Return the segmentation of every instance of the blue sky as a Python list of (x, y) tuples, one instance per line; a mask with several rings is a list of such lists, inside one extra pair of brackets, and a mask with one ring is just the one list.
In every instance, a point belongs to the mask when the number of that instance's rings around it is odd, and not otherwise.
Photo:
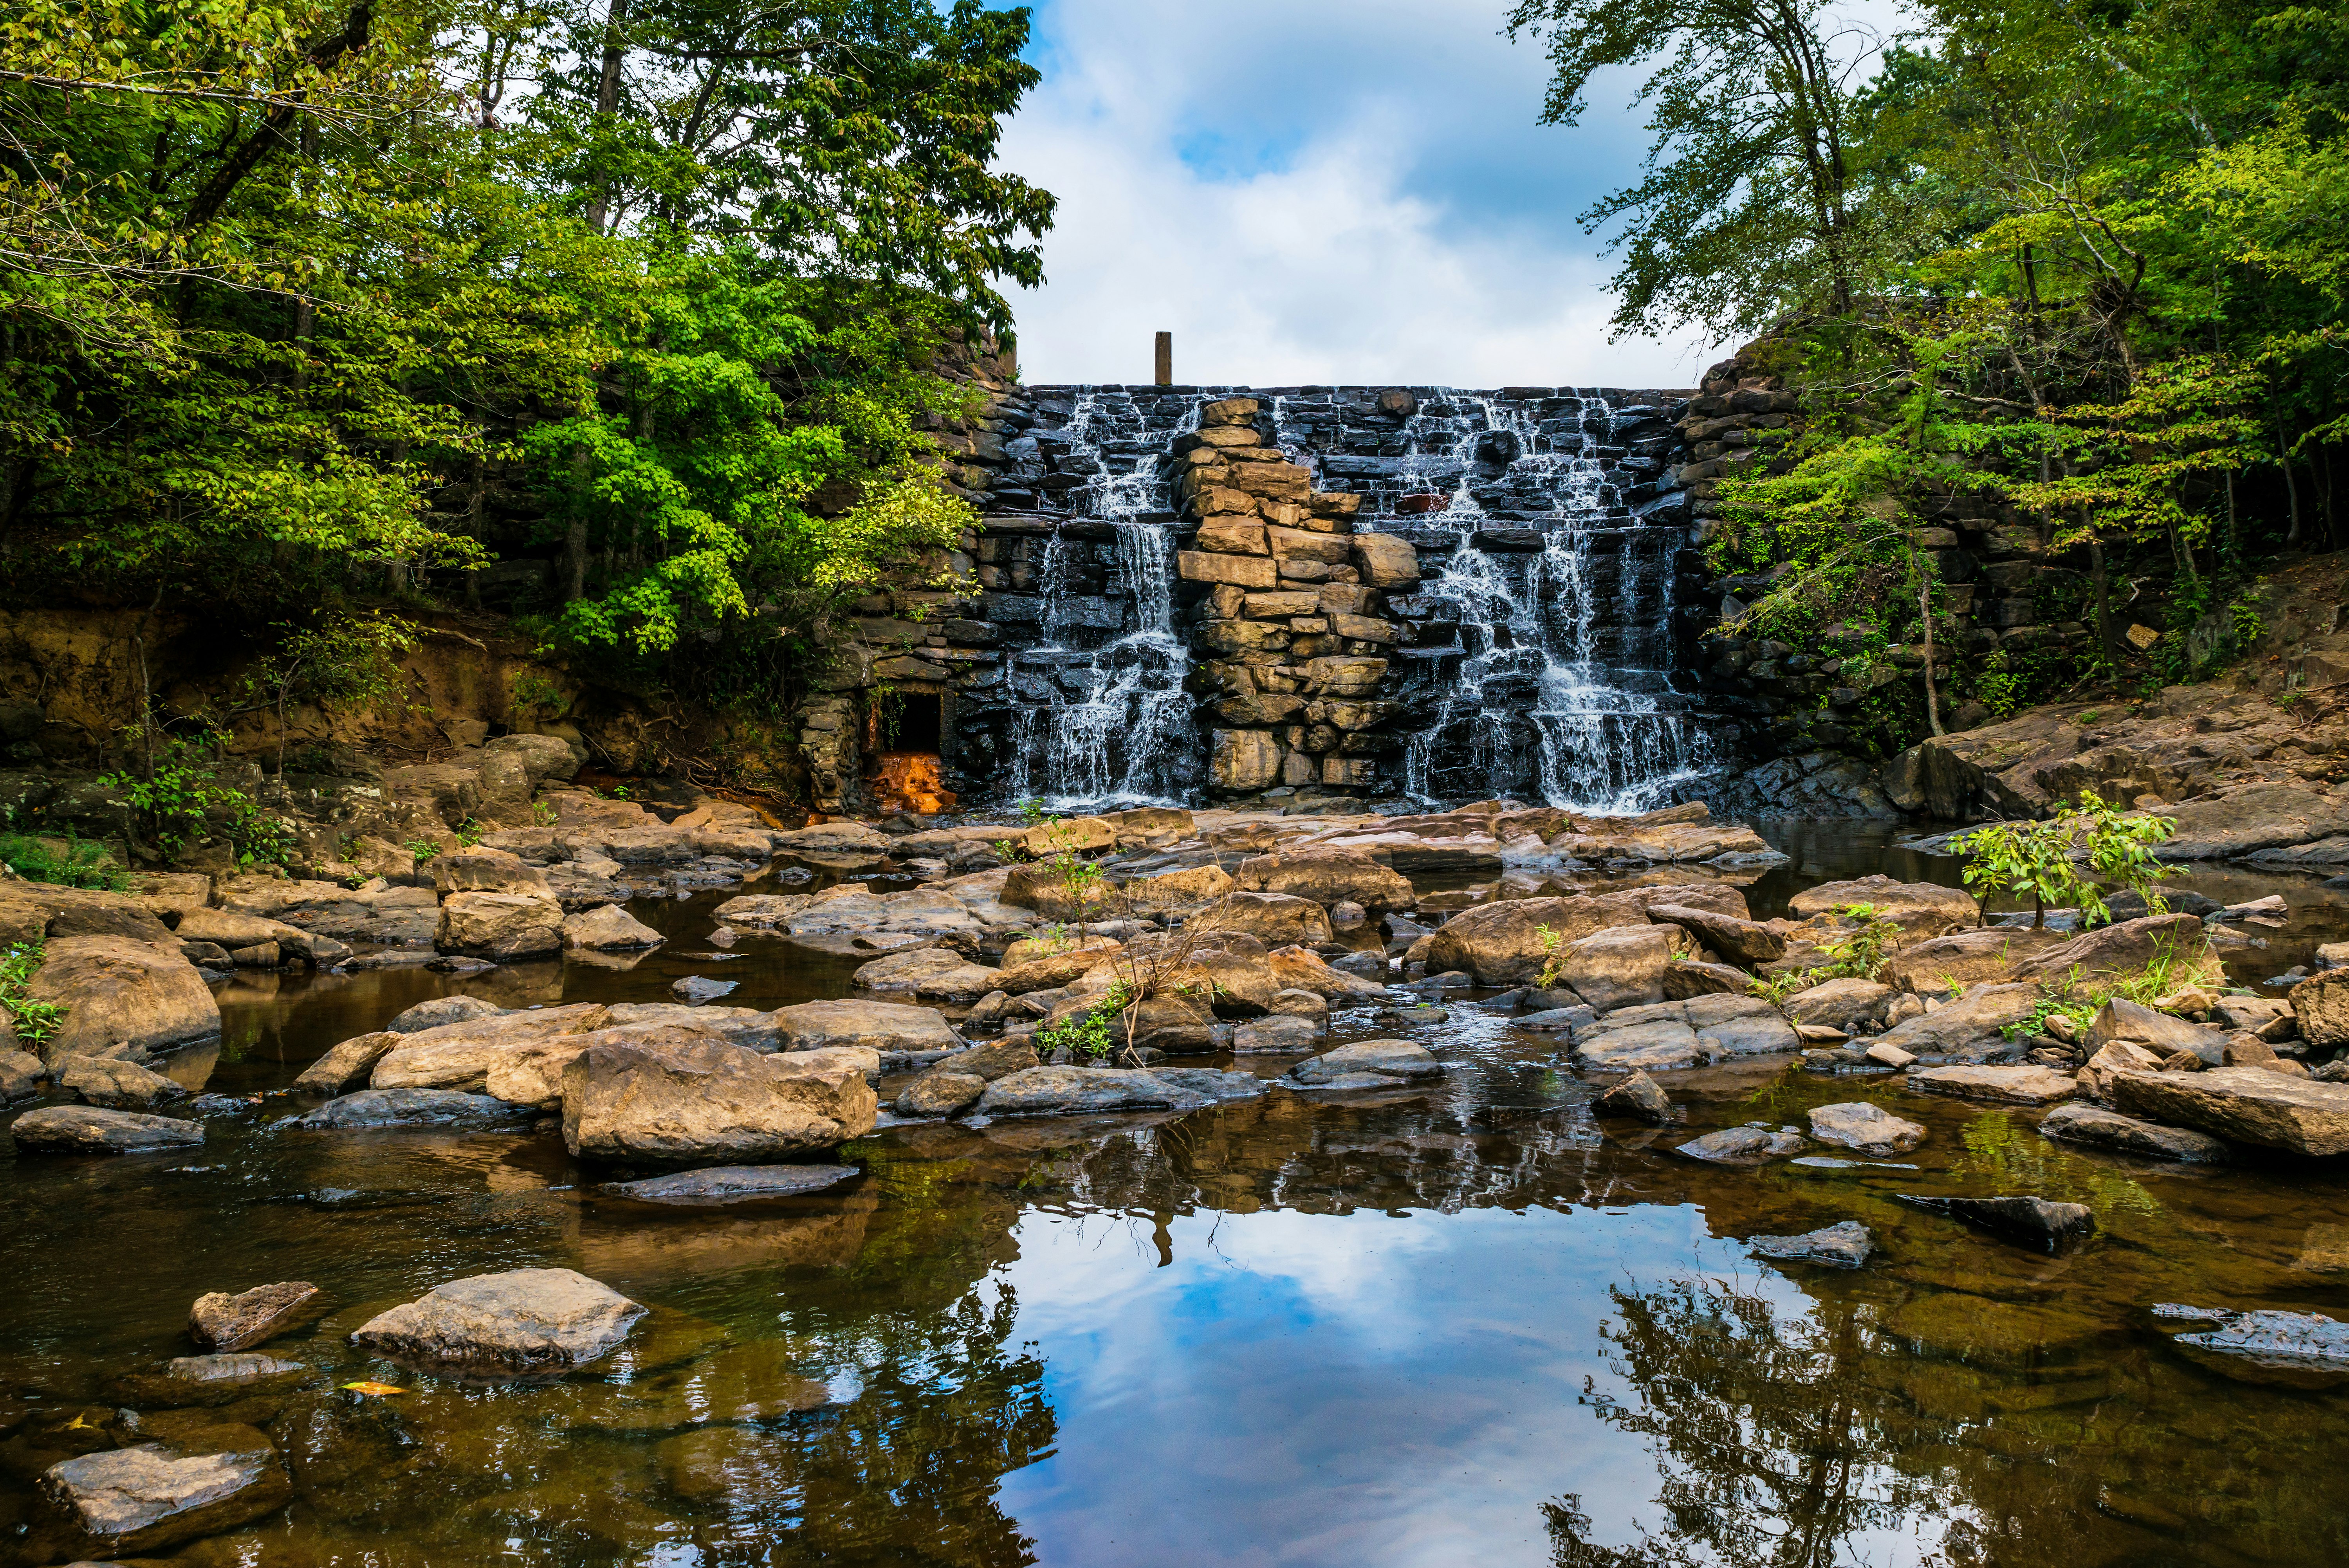
[(1147, 379), (1154, 330), (1176, 333), (1177, 379), (1264, 385), (1299, 381), (1688, 385), (1711, 359), (1712, 343), (1607, 342), (1609, 263), (1574, 218), (1595, 197), (1633, 174), (1645, 146), (1626, 77), (1599, 85), (1583, 125), (1568, 130), (1537, 125), (1548, 73), (1538, 44), (1501, 36), (1504, 5), (1481, 0), (1041, 0), (1030, 55), (1046, 78), (1009, 130), (1004, 161), (1061, 196), (1060, 224), (1046, 242), (1047, 286), (1017, 298), (1023, 370), (1030, 381)]
[[(1016, 296), (1023, 372), (1030, 382), (1147, 380), (1154, 331), (1174, 331), (1178, 380), (1265, 385), (1299, 382), (1687, 386), (1725, 348), (1704, 339), (1608, 341), (1609, 261), (1575, 220), (1595, 197), (1634, 179), (1647, 145), (1628, 72), (1595, 83), (1583, 123), (1569, 130), (1537, 125), (1549, 70), (1538, 40), (1504, 37), (1502, 0), (1039, 0), (1031, 57), (1046, 78), (1007, 130), (1004, 162), (1061, 197), (1058, 227), (1046, 238), (1046, 286)], [(1855, 0), (1889, 25), (1890, 0)]]

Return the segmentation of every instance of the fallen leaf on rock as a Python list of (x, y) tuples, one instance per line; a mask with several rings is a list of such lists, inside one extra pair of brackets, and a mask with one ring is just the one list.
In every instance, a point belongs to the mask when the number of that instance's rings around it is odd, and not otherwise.
[(343, 1389), (377, 1397), (404, 1395), (408, 1390), (398, 1386), (374, 1381), (355, 1381), (339, 1386)]

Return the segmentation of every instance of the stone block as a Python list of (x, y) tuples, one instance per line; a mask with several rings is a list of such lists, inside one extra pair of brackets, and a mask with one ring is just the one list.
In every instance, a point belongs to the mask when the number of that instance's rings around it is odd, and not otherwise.
[(1327, 787), (1368, 787), (1374, 783), (1376, 774), (1375, 763), (1370, 759), (1354, 757), (1329, 756), (1323, 758), (1321, 763), (1321, 782)]
[(1394, 630), (1390, 624), (1382, 620), (1354, 615), (1339, 614), (1328, 617), (1330, 630), (1339, 637), (1362, 642), (1391, 643), (1394, 642)]
[(1351, 557), (1351, 546), (1348, 539), (1336, 535), (1323, 535), (1274, 526), (1267, 530), (1271, 553), (1276, 558), (1309, 560), (1334, 566), (1345, 565)]
[(1186, 510), (1194, 515), (1202, 516), (1222, 514), (1246, 514), (1255, 511), (1257, 497), (1245, 490), (1222, 483), (1201, 483), (1186, 500)]
[(1213, 653), (1229, 656), (1284, 649), (1289, 646), (1292, 635), (1288, 628), (1270, 622), (1237, 619), (1212, 621), (1201, 631), (1198, 640), (1201, 647)]
[(1213, 788), (1227, 793), (1246, 793), (1270, 787), (1279, 779), (1283, 756), (1278, 742), (1267, 730), (1212, 730), (1210, 740), (1209, 777)]
[(1234, 397), (1209, 402), (1202, 408), (1200, 422), (1202, 430), (1209, 428), (1248, 425), (1263, 407), (1259, 400), (1247, 397)]
[(1250, 618), (1276, 619), (1315, 615), (1320, 607), (1320, 597), (1309, 588), (1246, 594), (1243, 612)]
[(1283, 766), (1282, 783), (1293, 788), (1313, 784), (1316, 780), (1317, 773), (1314, 758), (1302, 753), (1291, 753), (1285, 760)]
[(1237, 515), (1216, 515), (1205, 518), (1200, 524), (1195, 544), (1196, 550), (1261, 556), (1268, 553), (1265, 524), (1256, 517)]
[(1178, 556), (1178, 573), (1183, 580), (1235, 585), (1246, 588), (1271, 589), (1279, 581), (1276, 563), (1268, 556), (1221, 554), (1203, 551), (1179, 551)]
[(1382, 535), (1356, 535), (1351, 537), (1352, 558), (1360, 569), (1362, 580), (1374, 587), (1388, 589), (1407, 587), (1418, 582), (1420, 575), (1415, 548), (1408, 542), (1396, 536)]
[(1360, 493), (1339, 492), (1315, 492), (1309, 496), (1311, 509), (1317, 516), (1331, 519), (1350, 519), (1358, 515), (1363, 498)]
[(1369, 696), (1385, 674), (1389, 666), (1385, 659), (1356, 657), (1325, 657), (1310, 659), (1304, 668), (1309, 690), (1314, 696), (1346, 698)]
[(1334, 615), (1365, 616), (1372, 614), (1376, 608), (1379, 597), (1375, 591), (1357, 584), (1330, 583), (1319, 589), (1318, 607), (1320, 612)]

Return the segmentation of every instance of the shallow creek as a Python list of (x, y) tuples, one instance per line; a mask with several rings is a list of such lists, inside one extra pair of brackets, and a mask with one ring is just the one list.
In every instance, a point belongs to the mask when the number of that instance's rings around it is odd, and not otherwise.
[[(1553, 1042), (1453, 1000), (1451, 1023), (1411, 1030), (1454, 1067), (1439, 1088), (1318, 1099), (1291, 1093), (1183, 1116), (887, 1128), (841, 1151), (864, 1176), (822, 1194), (718, 1214), (653, 1211), (604, 1197), (553, 1135), (270, 1134), (283, 1098), (211, 1116), (201, 1155), (17, 1162), (0, 1224), (0, 1544), (13, 1538), (45, 1465), (114, 1441), (119, 1377), (184, 1353), (187, 1305), (200, 1293), (305, 1278), (334, 1301), (329, 1315), (264, 1348), (316, 1367), (315, 1386), (214, 1412), (265, 1426), (292, 1461), (297, 1499), (269, 1520), (178, 1549), (170, 1561), (205, 1564), (1340, 1563), (1344, 1564), (2313, 1564), (2349, 1562), (2349, 1520), (2333, 1480), (2349, 1428), (2349, 1388), (2176, 1346), (2144, 1310), (2158, 1301), (2333, 1313), (2349, 1308), (2349, 1181), (2331, 1168), (2263, 1160), (2214, 1171), (2149, 1165), (2048, 1144), (2035, 1115), (1907, 1095), (1890, 1074), (1823, 1079), (1763, 1064), (1676, 1076), (1686, 1127), (1601, 1131)], [(414, 970), (229, 986), (222, 1045), (173, 1064), (211, 1094), (266, 1097), (328, 1046), (428, 996), (462, 989), (503, 1003), (657, 999), (688, 972), (741, 981), (726, 1003), (766, 1006), (844, 992), (854, 962), (746, 937), (730, 961), (707, 956), (713, 895), (636, 909), (670, 943), (631, 969), (552, 966), (455, 980)], [(532, 1265), (574, 1267), (655, 1308), (621, 1353), (558, 1383), (467, 1387), (356, 1355), (344, 1335), (372, 1314), (455, 1276)], [(1863, 1097), (1931, 1128), (1901, 1160), (1716, 1170), (1666, 1153), (1690, 1134)], [(2082, 1251), (2052, 1259), (1897, 1205), (1894, 1194), (2030, 1192), (2092, 1205), (2102, 1231)], [(2281, 890), (2294, 916), (2230, 960), (2252, 981), (2349, 933), (2349, 892), (2228, 869), (2175, 878), (2229, 902)], [(1955, 879), (1843, 824), (1768, 829), (1795, 858), (1748, 891), (1759, 915), (1814, 881), (1867, 871)], [(1858, 1219), (1882, 1249), (1859, 1272), (1757, 1262), (1740, 1241)], [(1333, 1019), (1332, 1043), (1391, 1033), (1362, 1012)], [(377, 1397), (334, 1386), (361, 1378), (408, 1390)]]

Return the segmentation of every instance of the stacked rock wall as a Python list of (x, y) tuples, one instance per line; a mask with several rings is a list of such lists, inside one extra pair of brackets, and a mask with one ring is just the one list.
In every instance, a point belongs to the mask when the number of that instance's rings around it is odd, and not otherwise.
[(1311, 473), (1271, 444), (1259, 399), (1229, 398), (1205, 404), (1197, 430), (1172, 442), (1173, 491), (1191, 535), (1176, 558), (1199, 662), (1188, 684), (1207, 701), (1208, 785), (1217, 794), (1240, 798), (1278, 787), (1368, 791), (1378, 782), (1378, 758), (1402, 750), (1389, 726), (1398, 704), (1378, 700), (1399, 629), (1386, 616), (1385, 592), (1414, 586), (1420, 574), (1413, 546), (1390, 535), (1353, 534), (1361, 494), (1314, 492)]

